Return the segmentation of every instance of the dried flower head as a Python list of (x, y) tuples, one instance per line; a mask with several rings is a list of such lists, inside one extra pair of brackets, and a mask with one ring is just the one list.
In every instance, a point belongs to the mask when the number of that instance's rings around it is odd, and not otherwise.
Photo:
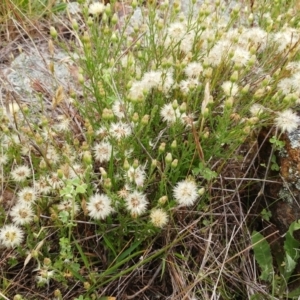
[(135, 168), (131, 166), (127, 172), (126, 174), (128, 179), (130, 183), (134, 183), (137, 185), (135, 186), (141, 187), (143, 186), (146, 176), (145, 172), (143, 168), (139, 166), (140, 167)]
[(12, 221), (16, 224), (19, 225), (23, 225), (28, 224), (33, 220), (34, 214), (33, 210), (31, 206), (23, 202), (24, 203), (19, 202), (21, 203), (17, 203), (14, 207), (13, 206), (10, 212), (10, 216), (12, 217)]
[(162, 209), (160, 208), (156, 208), (158, 209), (153, 209), (150, 214), (150, 219), (152, 224), (156, 227), (162, 228), (163, 227), (168, 223), (168, 216), (166, 212)]
[(66, 211), (75, 215), (73, 216), (77, 215), (80, 209), (78, 204), (72, 199), (68, 199), (61, 202), (61, 203), (57, 205), (57, 209), (60, 211)]
[(173, 192), (175, 200), (181, 205), (190, 206), (194, 204), (198, 197), (198, 193), (197, 186), (195, 182), (191, 180), (185, 180), (178, 182), (176, 186), (174, 187)]
[(111, 200), (107, 195), (103, 194), (99, 194), (97, 193), (89, 198), (88, 205), (87, 203), (87, 208), (89, 216), (95, 219), (104, 219), (109, 215), (110, 215), (113, 210), (111, 204)]
[(21, 182), (25, 180), (31, 175), (31, 171), (30, 168), (25, 165), (17, 167), (12, 171), (11, 170), (11, 175), (14, 181), (15, 180), (17, 182)]
[(300, 118), (297, 114), (293, 113), (291, 109), (290, 109), (285, 110), (285, 111), (277, 113), (278, 117), (276, 118), (275, 119), (275, 123), (276, 127), (280, 129), (282, 132), (286, 131), (289, 133), (296, 129), (300, 123)]
[(128, 195), (125, 199), (127, 209), (128, 209), (133, 217), (139, 216), (145, 212), (148, 204), (148, 202), (145, 195), (142, 193), (138, 191), (133, 191), (133, 192), (128, 194)]
[(105, 141), (101, 141), (103, 142), (97, 143), (95, 144), (93, 148), (94, 155), (96, 160), (100, 162), (105, 162), (110, 160), (112, 152), (112, 147), (110, 143)]
[(129, 124), (119, 121), (121, 122), (113, 123), (112, 123), (109, 131), (112, 137), (119, 141), (122, 139), (127, 137), (131, 135), (132, 133), (131, 127)]
[(4, 246), (8, 248), (13, 248), (21, 244), (24, 238), (24, 234), (23, 230), (16, 225), (12, 224), (8, 224), (10, 225), (4, 225), (0, 230), (0, 243)]
[(105, 9), (105, 5), (103, 3), (99, 2), (95, 2), (95, 3), (90, 4), (88, 11), (90, 14), (95, 15), (99, 15), (103, 13)]

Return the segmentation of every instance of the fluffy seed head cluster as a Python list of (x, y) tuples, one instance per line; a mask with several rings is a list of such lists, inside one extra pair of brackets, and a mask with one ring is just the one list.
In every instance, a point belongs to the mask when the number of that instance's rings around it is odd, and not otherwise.
[(139, 166), (136, 168), (135, 169), (132, 165), (128, 170), (126, 174), (128, 179), (130, 183), (134, 183), (137, 187), (142, 187), (146, 178), (146, 174), (144, 169), (140, 166)]
[(142, 193), (138, 191), (134, 191), (131, 193), (129, 193), (125, 199), (125, 203), (127, 208), (130, 212), (133, 217), (136, 217), (144, 213), (146, 210), (148, 203), (146, 196)]
[(34, 189), (34, 188), (29, 187), (25, 187), (19, 191), (17, 195), (18, 197), (18, 202), (27, 204), (28, 206), (36, 201), (36, 193)]
[(90, 14), (95, 15), (99, 15), (103, 13), (105, 9), (105, 5), (103, 3), (99, 2), (95, 2), (91, 4), (90, 5), (88, 11)]
[(78, 214), (80, 210), (79, 205), (71, 199), (68, 199), (61, 202), (61, 203), (57, 205), (57, 209), (60, 211), (66, 211), (74, 214), (74, 216)]
[(109, 132), (113, 138), (114, 138), (118, 141), (119, 141), (131, 135), (132, 134), (132, 130), (130, 125), (126, 123), (120, 121), (115, 123), (111, 123), (110, 127)]
[(295, 130), (299, 126), (300, 122), (300, 117), (296, 114), (290, 109), (285, 110), (285, 111), (277, 113), (277, 118), (275, 118), (275, 123), (276, 127), (280, 129), (282, 132), (286, 131), (289, 133)]
[(177, 183), (173, 190), (173, 194), (176, 201), (179, 205), (189, 206), (193, 205), (196, 201), (198, 197), (198, 195), (197, 186), (195, 182), (191, 180), (184, 180)]
[(236, 95), (238, 92), (238, 85), (235, 83), (233, 83), (229, 81), (225, 81), (221, 86), (226, 96), (236, 96)]
[(31, 206), (25, 203), (19, 202), (21, 203), (17, 203), (10, 211), (10, 215), (12, 219), (13, 222), (18, 225), (23, 225), (28, 224), (33, 220), (34, 214), (33, 210)]
[(103, 142), (97, 143), (95, 144), (93, 148), (93, 152), (96, 160), (100, 162), (105, 162), (110, 160), (112, 152), (112, 147), (110, 143), (105, 141), (101, 141)]
[(12, 172), (11, 170), (11, 175), (14, 181), (18, 182), (22, 182), (26, 180), (31, 174), (31, 172), (30, 168), (25, 165), (21, 166), (16, 167)]
[(16, 225), (12, 224), (7, 224), (9, 225), (4, 225), (0, 230), (0, 243), (7, 248), (13, 248), (20, 245), (22, 242), (24, 238), (24, 234), (23, 230)]
[(111, 200), (107, 195), (103, 194), (99, 194), (97, 193), (89, 198), (89, 200), (87, 206), (88, 213), (90, 217), (98, 220), (103, 219), (104, 219), (111, 214), (113, 210), (111, 204)]
[(150, 219), (152, 224), (156, 227), (163, 228), (168, 222), (168, 216), (166, 212), (162, 209), (160, 208), (156, 208), (158, 209), (153, 209), (150, 214)]

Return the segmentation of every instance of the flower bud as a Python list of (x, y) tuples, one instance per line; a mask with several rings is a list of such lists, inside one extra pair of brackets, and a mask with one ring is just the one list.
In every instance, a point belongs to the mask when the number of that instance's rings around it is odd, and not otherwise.
[(168, 197), (165, 195), (161, 197), (160, 197), (158, 201), (159, 204), (163, 205), (168, 201)]
[(56, 29), (52, 26), (50, 26), (50, 33), (51, 37), (55, 39), (55, 37), (56, 39), (58, 35)]
[(163, 153), (165, 151), (166, 143), (161, 143), (158, 150), (159, 150), (159, 153)]
[(147, 125), (149, 122), (149, 120), (150, 116), (148, 115), (144, 115), (141, 121), (142, 126), (143, 125)]
[(178, 164), (178, 159), (174, 159), (171, 164), (172, 169), (173, 168), (176, 168)]
[(172, 162), (172, 155), (169, 151), (169, 154), (168, 152), (165, 158), (166, 163), (168, 164)]

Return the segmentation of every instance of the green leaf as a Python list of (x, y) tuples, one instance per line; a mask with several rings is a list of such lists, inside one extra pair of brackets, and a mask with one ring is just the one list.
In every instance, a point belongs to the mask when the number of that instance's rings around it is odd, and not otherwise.
[(138, 247), (143, 241), (144, 240), (141, 240), (134, 242), (129, 248), (119, 255), (119, 256), (116, 261), (119, 262), (123, 260), (125, 258), (132, 253), (132, 251)]
[(258, 264), (261, 269), (261, 275), (260, 277), (262, 280), (271, 281), (273, 273), (274, 273), (273, 266), (271, 251), (269, 243), (266, 241), (264, 236), (258, 232), (254, 231), (253, 232), (251, 237), (252, 243), (252, 247), (254, 251), (255, 258)]
[(300, 229), (300, 225), (299, 221), (296, 221), (291, 224), (287, 233), (286, 234), (284, 245), (285, 254), (284, 267), (284, 273), (283, 275), (286, 281), (288, 281), (295, 268), (297, 264), (297, 260), (299, 259), (299, 250), (300, 242), (294, 238), (293, 234), (294, 232), (295, 231)]

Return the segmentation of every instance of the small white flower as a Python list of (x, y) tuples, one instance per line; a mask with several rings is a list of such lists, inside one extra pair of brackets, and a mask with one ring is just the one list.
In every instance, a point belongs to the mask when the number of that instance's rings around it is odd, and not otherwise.
[(250, 52), (240, 47), (237, 47), (234, 52), (234, 54), (232, 58), (231, 59), (233, 62), (239, 65), (246, 65), (250, 58)]
[(130, 105), (126, 104), (122, 101), (121, 101), (118, 100), (113, 103), (112, 110), (115, 116), (120, 119), (125, 118), (125, 114), (132, 111), (132, 107)]
[(172, 105), (172, 103), (168, 103), (163, 106), (160, 112), (160, 114), (163, 120), (164, 121), (171, 124), (175, 123), (177, 119), (178, 117), (179, 119), (180, 115), (179, 109), (177, 109), (175, 110)]
[(4, 246), (8, 248), (13, 248), (21, 244), (24, 238), (24, 233), (22, 229), (21, 229), (17, 226), (13, 224), (8, 224), (10, 225), (4, 225), (0, 230), (0, 243)]
[(149, 71), (151, 72), (146, 72), (143, 77), (141, 83), (142, 81), (142, 84), (147, 91), (152, 90), (150, 89), (156, 88), (161, 84), (162, 80), (162, 71)]
[(275, 123), (276, 127), (280, 129), (282, 132), (286, 131), (289, 133), (296, 129), (300, 123), (300, 117), (294, 113), (293, 113), (291, 109), (290, 109), (285, 110), (285, 111), (277, 113), (278, 117), (276, 118), (275, 119)]
[(60, 157), (57, 152), (55, 148), (56, 147), (54, 147), (50, 145), (50, 146), (47, 147), (47, 149), (46, 158), (53, 164), (55, 164), (59, 162), (60, 158)]
[(180, 22), (173, 22), (175, 23), (171, 23), (168, 28), (168, 37), (175, 40), (176, 41), (180, 41), (178, 40), (182, 39), (186, 32), (186, 25), (184, 23)]
[(73, 178), (80, 177), (80, 178), (84, 175), (85, 171), (84, 167), (80, 164), (76, 163), (69, 169), (69, 178)]
[(103, 3), (99, 2), (95, 2), (95, 3), (90, 4), (88, 11), (90, 14), (94, 15), (98, 15), (103, 13), (105, 9), (105, 5)]
[(103, 194), (99, 194), (97, 193), (89, 198), (88, 205), (87, 203), (87, 208), (89, 216), (95, 219), (104, 219), (109, 215), (110, 215), (113, 210), (111, 204), (111, 200), (107, 195)]
[(184, 70), (185, 74), (189, 77), (196, 78), (198, 78), (201, 73), (202, 73), (203, 69), (201, 63), (195, 62), (191, 62), (186, 66)]
[(265, 109), (265, 107), (263, 105), (255, 103), (255, 104), (252, 105), (249, 110), (251, 114), (251, 115), (256, 117), (263, 113)]
[(146, 176), (145, 171), (140, 166), (136, 168), (134, 168), (131, 166), (127, 172), (127, 177), (131, 183), (134, 182), (138, 187), (142, 187), (144, 183)]
[(54, 125), (54, 127), (57, 131), (62, 132), (68, 131), (70, 128), (70, 119), (64, 115), (59, 115), (57, 118), (59, 122), (58, 123)]
[(113, 138), (114, 137), (116, 140), (120, 141), (120, 140), (129, 136), (133, 133), (132, 132), (130, 125), (126, 123), (122, 122), (118, 122), (116, 123), (112, 123), (110, 128), (109, 131), (109, 132)]
[(74, 216), (77, 215), (80, 209), (78, 204), (72, 199), (68, 199), (61, 202), (61, 203), (57, 205), (57, 209), (60, 211), (66, 211), (71, 213), (72, 211), (74, 214)]
[(235, 83), (233, 83), (229, 81), (225, 81), (221, 86), (226, 96), (235, 96), (238, 92), (238, 85)]
[(11, 175), (14, 181), (15, 180), (17, 182), (21, 182), (25, 180), (31, 175), (31, 171), (30, 168), (25, 165), (17, 167), (12, 171), (11, 170)]
[(133, 82), (129, 90), (129, 92), (127, 96), (129, 100), (133, 101), (134, 102), (138, 102), (143, 101), (147, 92), (147, 91), (144, 86), (144, 84), (140, 81), (136, 81), (134, 82)]
[(6, 154), (2, 154), (1, 156), (0, 154), (0, 165), (4, 165), (7, 164), (8, 160), (9, 160), (7, 155)]
[(197, 186), (195, 182), (190, 180), (184, 180), (177, 183), (173, 190), (175, 200), (181, 205), (190, 206), (194, 204), (198, 197), (198, 193)]
[(33, 219), (34, 214), (33, 210), (30, 205), (26, 204), (27, 203), (19, 202), (21, 203), (17, 203), (14, 207), (13, 206), (10, 212), (10, 216), (12, 217), (12, 220), (15, 224), (20, 225), (24, 225), (30, 223)]
[(50, 279), (54, 277), (55, 270), (49, 270), (46, 268), (41, 268), (43, 269), (39, 269), (39, 275), (36, 276), (36, 280), (38, 284), (38, 285), (42, 286), (46, 284), (48, 285), (50, 281)]
[(108, 142), (102, 141), (102, 142), (95, 144), (95, 146), (93, 148), (94, 155), (96, 160), (100, 162), (105, 162), (110, 160), (112, 152), (112, 145)]
[(36, 183), (35, 187), (37, 191), (38, 192), (45, 195), (50, 193), (52, 189), (48, 182), (46, 178), (42, 176), (43, 177), (40, 177), (38, 181)]
[(156, 227), (162, 228), (163, 227), (168, 223), (168, 216), (166, 212), (162, 209), (158, 208), (157, 209), (153, 209), (150, 214), (150, 219), (152, 224)]
[(28, 205), (32, 203), (36, 200), (36, 194), (34, 189), (30, 187), (26, 187), (24, 188), (18, 192), (18, 202), (22, 203), (26, 203)]
[(64, 182), (61, 180), (56, 172), (52, 172), (51, 175), (47, 176), (47, 180), (50, 186), (54, 189), (59, 189), (63, 187), (64, 186)]
[(129, 193), (125, 199), (126, 206), (127, 208), (130, 212), (133, 217), (136, 217), (144, 213), (146, 210), (148, 203), (148, 202), (145, 195), (143, 193), (136, 191), (131, 192), (133, 193)]

